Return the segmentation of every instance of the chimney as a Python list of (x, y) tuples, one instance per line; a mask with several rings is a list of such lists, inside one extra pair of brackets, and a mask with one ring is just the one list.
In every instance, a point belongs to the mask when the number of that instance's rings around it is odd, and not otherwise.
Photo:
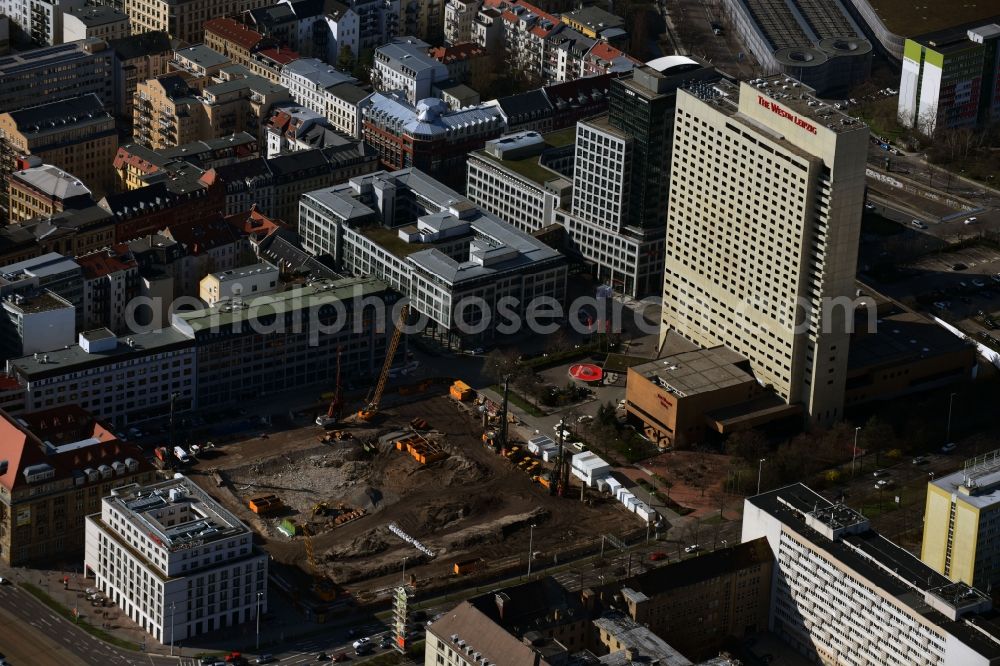
[(505, 614), (509, 612), (506, 608), (511, 602), (508, 594), (504, 592), (500, 592), (495, 595), (495, 600), (499, 613), (499, 617), (502, 623), (505, 619)]

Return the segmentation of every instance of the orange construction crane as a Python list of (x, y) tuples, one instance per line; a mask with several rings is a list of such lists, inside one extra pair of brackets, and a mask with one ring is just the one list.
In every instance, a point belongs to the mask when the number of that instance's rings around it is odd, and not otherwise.
[(361, 421), (370, 421), (378, 412), (381, 399), (385, 389), (390, 370), (401, 336), (402, 332), (407, 320), (410, 305), (404, 304), (400, 312), (399, 320), (390, 340), (386, 352), (385, 360), (373, 394), (367, 404), (356, 414)]
[(340, 415), (340, 411), (343, 402), (341, 380), (341, 347), (337, 348), (337, 356), (335, 390), (326, 415), (317, 416), (316, 420), (316, 424), (325, 428), (335, 425), (339, 421)]

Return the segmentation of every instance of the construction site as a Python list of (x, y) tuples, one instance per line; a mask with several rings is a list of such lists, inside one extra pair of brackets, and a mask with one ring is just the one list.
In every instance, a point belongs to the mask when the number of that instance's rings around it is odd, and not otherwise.
[(271, 554), (275, 581), (319, 618), (338, 603), (379, 604), (405, 579), (418, 593), (440, 591), (519, 574), (527, 564), (529, 544), (538, 567), (595, 551), (604, 536), (632, 540), (647, 531), (613, 499), (570, 482), (569, 451), (544, 463), (527, 452), (524, 441), (518, 441), (505, 407), (486, 400), (460, 381), (447, 377), (388, 387), (386, 367), (369, 398), (353, 406), (337, 387), (326, 411), (298, 413), (291, 428), (216, 446), (210, 459), (198, 460), (189, 471), (197, 482), (258, 532), (262, 546)]

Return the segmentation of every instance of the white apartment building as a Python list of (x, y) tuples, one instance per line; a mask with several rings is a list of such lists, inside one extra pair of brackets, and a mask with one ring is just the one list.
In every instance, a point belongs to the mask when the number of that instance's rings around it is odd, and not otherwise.
[(327, 89), (342, 83), (357, 83), (357, 79), (316, 58), (302, 58), (287, 64), (282, 70), (280, 84), (285, 87), (296, 102), (312, 110), (321, 115), (327, 116), (328, 98)]
[(868, 519), (843, 504), (834, 504), (800, 483), (746, 499), (742, 529), (742, 542), (766, 537), (775, 559), (771, 597), (770, 630), (811, 660), (819, 663), (882, 666), (984, 666), (1000, 660), (1000, 627), (986, 613), (992, 610), (989, 596), (962, 583), (953, 583), (928, 567), (911, 554), (871, 530)]
[(93, 37), (109, 41), (128, 37), (130, 33), (130, 26), (128, 17), (123, 10), (108, 6), (84, 6), (71, 9), (63, 14), (63, 22), (62, 41), (69, 42)]
[(7, 16), (23, 30), (25, 34), (38, 43), (44, 45), (55, 45), (63, 43), (63, 18), (64, 14), (70, 10), (84, 7), (86, 0), (0, 0), (0, 12)]
[(169, 406), (172, 394), (178, 394), (181, 401), (190, 404), (195, 395), (196, 356), (193, 341), (172, 327), (144, 333), (139, 333), (120, 339), (107, 329), (98, 329), (79, 333), (77, 344), (59, 347), (47, 352), (7, 360), (7, 373), (16, 378), (25, 389), (25, 410), (33, 411), (68, 403), (78, 404), (100, 419), (115, 423), (116, 427), (123, 427), (129, 423), (153, 416), (161, 416)]
[[(299, 229), (305, 250), (315, 254), (330, 254), (346, 273), (375, 276), (410, 298), (412, 308), (427, 318), (424, 333), (450, 345), (473, 345), (496, 338), (502, 298), (513, 298), (504, 311), (523, 317), (531, 298), (548, 297), (561, 302), (565, 298), (567, 269), (565, 259), (557, 251), (478, 208), (471, 201), (414, 168), (390, 173), (383, 171), (350, 179), (348, 183), (308, 193), (300, 199)], [(472, 298), (486, 306), (471, 306)]]
[(448, 0), (444, 9), (444, 36), (446, 44), (453, 45), (474, 41), (473, 26), (475, 19), (483, 4), (482, 0)]
[(801, 403), (812, 423), (829, 424), (842, 417), (850, 331), (853, 325), (853, 293), (865, 180), (865, 162), (869, 132), (864, 124), (817, 99), (809, 88), (782, 75), (735, 84), (729, 82), (699, 83), (677, 92), (667, 225), (661, 342), (671, 329), (703, 347), (725, 345), (749, 358), (755, 374), (788, 403)]
[(357, 85), (357, 79), (317, 59), (311, 58), (296, 60), (283, 67), (280, 84), (287, 88), (295, 101), (328, 119), (334, 128), (354, 138), (361, 138), (361, 120), (364, 107), (372, 94)]
[(267, 611), (267, 554), (254, 548), (250, 529), (186, 477), (178, 476), (169, 480), (145, 486), (134, 484), (111, 490), (112, 495), (103, 499), (100, 513), (86, 517), (85, 558), (86, 573), (95, 577), (95, 587), (102, 592), (156, 640), (166, 645), (208, 632), (235, 627)]
[(428, 55), (428, 44), (413, 37), (401, 37), (376, 49), (371, 73), (373, 87), (379, 91), (403, 91), (406, 99), (411, 105), (416, 105), (418, 101), (432, 97), (433, 84), (449, 78), (447, 66)]
[(558, 208), (568, 206), (571, 183), (565, 176), (548, 166), (546, 151), (568, 148), (572, 156), (572, 146), (553, 146), (547, 142), (546, 137), (533, 130), (505, 135), (486, 142), (484, 149), (469, 153), (467, 164), (467, 195), (471, 201), (523, 232), (532, 233), (555, 222)]
[(373, 93), (352, 83), (341, 83), (327, 89), (327, 107), (326, 116), (334, 128), (356, 139), (362, 139), (362, 123), (365, 109), (369, 106)]

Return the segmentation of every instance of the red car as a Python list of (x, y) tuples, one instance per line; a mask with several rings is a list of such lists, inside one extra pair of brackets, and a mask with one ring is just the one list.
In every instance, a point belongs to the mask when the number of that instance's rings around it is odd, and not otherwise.
[(658, 561), (662, 560), (667, 559), (668, 555), (664, 552), (655, 552), (650, 554), (649, 559), (652, 561)]

